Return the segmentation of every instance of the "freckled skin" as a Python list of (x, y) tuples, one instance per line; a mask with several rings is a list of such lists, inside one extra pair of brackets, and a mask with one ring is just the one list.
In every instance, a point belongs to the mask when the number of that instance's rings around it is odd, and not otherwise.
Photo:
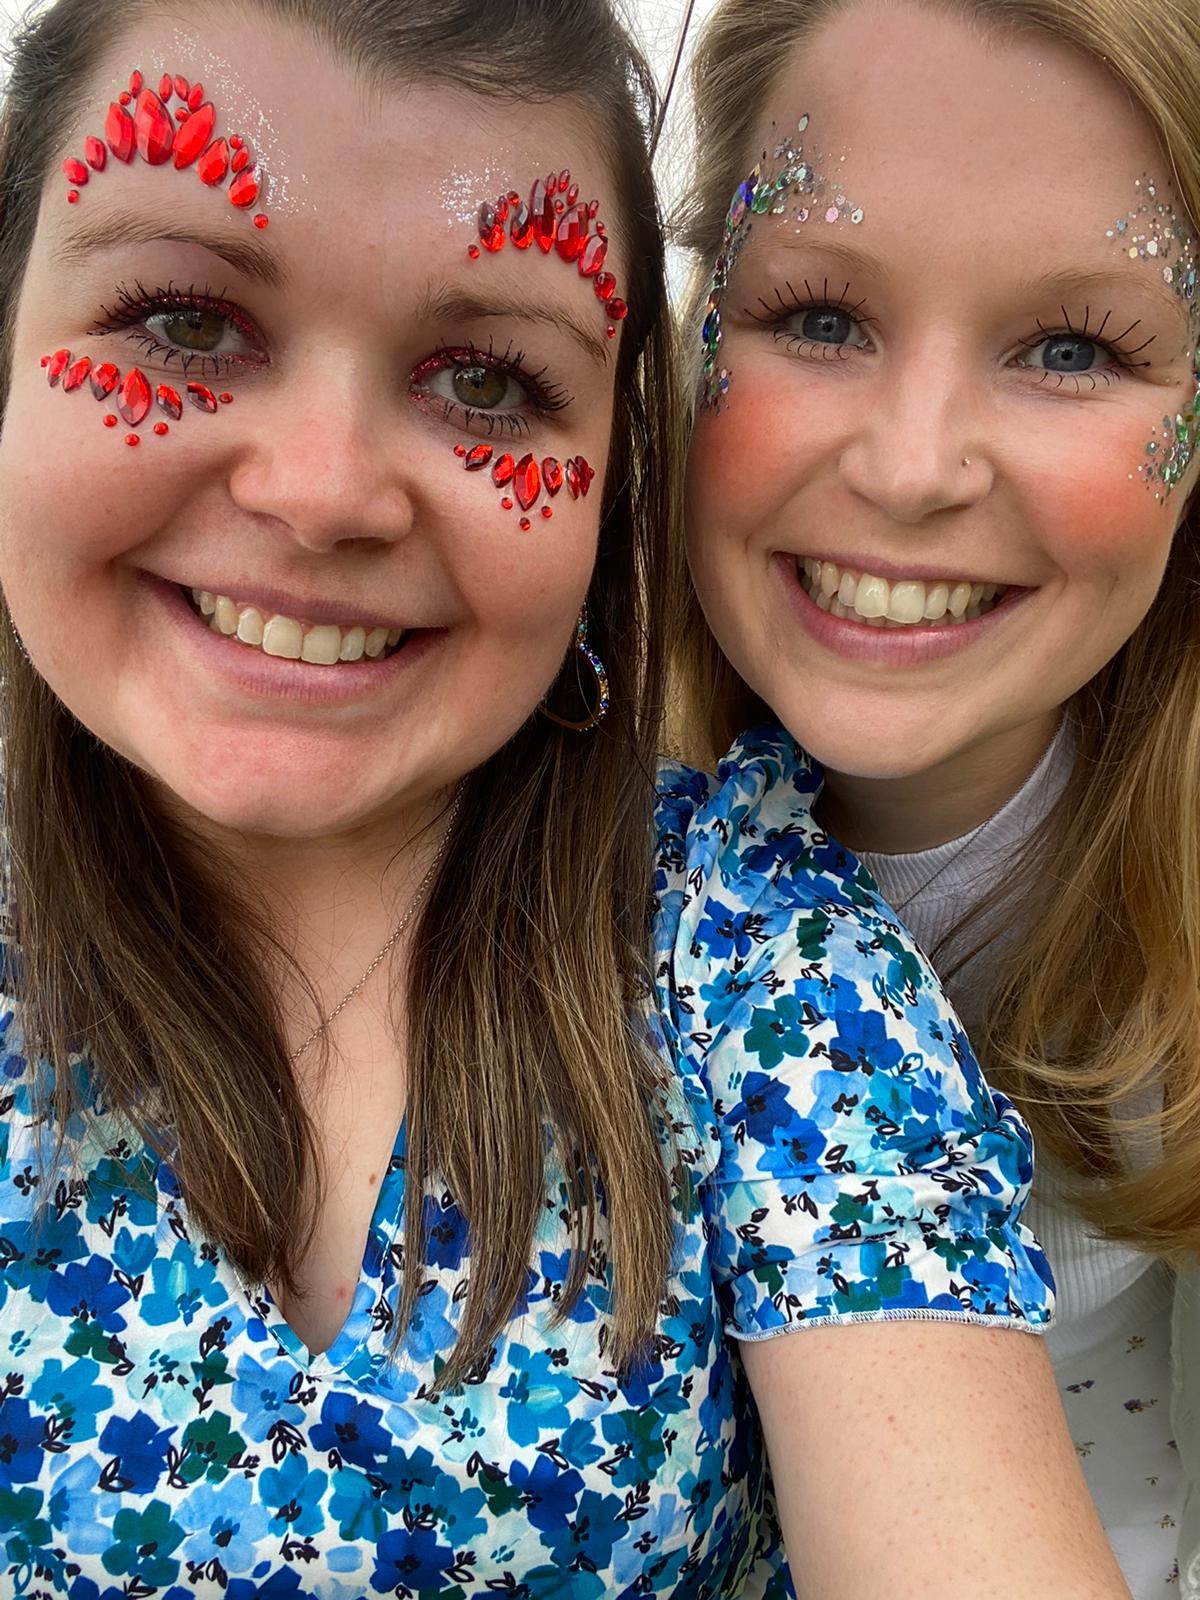
[[(858, 6), (838, 15), (784, 66), (745, 168), (808, 111), (811, 137), (832, 155), (848, 153), (836, 174), (864, 210), (863, 223), (798, 228), (790, 218), (756, 217), (724, 300), (722, 362), (733, 374), (725, 409), (698, 415), (689, 464), (689, 554), (698, 591), (719, 643), (742, 676), (839, 781), (904, 782), (915, 809), (950, 785), (964, 761), (1021, 778), (1043, 748), (1063, 703), (1110, 659), (1140, 623), (1155, 596), (1192, 479), (1161, 503), (1139, 475), (1147, 443), (1192, 396), (1188, 318), (1154, 263), (1125, 261), (1104, 232), (1136, 204), (1135, 178), (1164, 167), (1151, 127), (1100, 65), (1045, 37), (984, 41), (951, 16), (915, 8)], [(930, 663), (854, 661), (825, 648), (803, 629), (777, 560), (780, 551), (870, 571), (871, 557), (901, 575), (948, 574), (1032, 591), (969, 646)], [(829, 360), (787, 347), (762, 325), (763, 305), (806, 281), (862, 308), (865, 342)], [(1073, 327), (1120, 332), (1137, 321), (1150, 365), (1077, 382), (1030, 367), (1029, 343), (1062, 327), (1064, 307)], [(1063, 289), (1062, 274), (1120, 273), (1099, 287)]]

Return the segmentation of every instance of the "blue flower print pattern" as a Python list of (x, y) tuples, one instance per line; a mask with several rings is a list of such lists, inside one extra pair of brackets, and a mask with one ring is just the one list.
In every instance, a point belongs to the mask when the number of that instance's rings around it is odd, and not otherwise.
[[(726, 1329), (743, 1340), (857, 1319), (950, 1318), (1040, 1332), (1052, 1321), (1053, 1286), (1045, 1256), (1019, 1217), (1032, 1176), (1032, 1144), (1026, 1127), (1005, 1097), (989, 1090), (931, 969), (855, 857), (823, 833), (813, 818), (821, 776), (784, 731), (767, 727), (747, 733), (730, 751), (707, 798), (697, 795), (695, 774), (684, 769), (661, 780), (659, 889), (679, 913), (675, 949), (659, 970), (661, 1009), (686, 1082), (699, 1086), (700, 1112), (714, 1116), (722, 1152), (712, 1179), (717, 1236), (714, 1260)], [(672, 800), (680, 809), (673, 838), (668, 820)]]

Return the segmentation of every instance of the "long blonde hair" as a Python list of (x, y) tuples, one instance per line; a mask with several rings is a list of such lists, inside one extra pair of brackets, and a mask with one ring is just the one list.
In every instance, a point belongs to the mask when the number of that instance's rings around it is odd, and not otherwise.
[[(1007, 905), (1037, 904), (1037, 920), (1000, 968), (989, 1015), (975, 1042), (991, 1078), (1012, 1094), (1035, 1127), (1040, 1149), (1068, 1171), (1104, 1180), (1079, 1186), (1077, 1206), (1100, 1230), (1169, 1257), (1200, 1248), (1200, 840), (1200, 507), (1194, 499), (1181, 519), (1161, 592), (1135, 634), (1068, 706), (1079, 754), (1064, 796), (993, 901), (980, 908), (977, 926)], [(1042, 31), (1089, 53), (1125, 83), (1157, 131), (1186, 213), (1200, 219), (1200, 12), (1191, 0), (929, 0), (981, 26)], [(846, 0), (722, 0), (703, 34), (694, 67), (698, 165), (681, 213), (681, 235), (702, 265), (716, 258), (729, 197), (744, 173), (758, 115), (790, 50), (846, 6)], [(716, 751), (744, 726), (771, 713), (724, 660), (693, 594), (684, 598), (678, 652), (682, 692), (693, 728), (705, 728)], [(1141, 1091), (1162, 1089), (1161, 1152), (1152, 1165), (1128, 1169), (1120, 1134)]]
[[(317, 33), (342, 59), (382, 83), (417, 78), (517, 104), (574, 98), (606, 155), (630, 255), (629, 316), (620, 347), (615, 428), (596, 568), (588, 595), (592, 636), (608, 667), (612, 710), (592, 737), (565, 732), (537, 715), (463, 785), (462, 809), (416, 931), (407, 982), (407, 1216), (398, 1338), (425, 1280), (424, 1192), (446, 1185), (471, 1225), (469, 1285), (457, 1345), (438, 1382), (448, 1388), (481, 1364), (524, 1289), (545, 1196), (547, 1126), (565, 1179), (575, 1245), (563, 1311), (581, 1290), (598, 1227), (613, 1271), (612, 1358), (622, 1364), (648, 1339), (664, 1289), (672, 1234), (672, 1189), (662, 1134), (660, 1069), (644, 1047), (635, 1020), (648, 992), (653, 775), (665, 656), (649, 597), (661, 591), (673, 504), (667, 429), (673, 412), (662, 242), (647, 151), (654, 80), (604, 0), (266, 0), (259, 9)], [(89, 1109), (75, 1066), (79, 1049), (94, 1059), (105, 1104), (159, 1151), (167, 1147), (191, 1215), (252, 1280), (292, 1289), (320, 1195), (314, 1131), (298, 1094), (270, 977), (281, 958), (252, 906), (235, 906), (217, 864), (163, 812), (140, 775), (77, 722), (23, 656), (0, 607), (4, 815), (19, 993), (29, 1054), (42, 1057), (42, 1102), (57, 1128)], [(54, 151), (106, 49), (154, 0), (57, 0), (17, 39), (0, 128), (0, 379), (9, 387), (12, 320)], [(573, 651), (559, 692), (578, 707)]]

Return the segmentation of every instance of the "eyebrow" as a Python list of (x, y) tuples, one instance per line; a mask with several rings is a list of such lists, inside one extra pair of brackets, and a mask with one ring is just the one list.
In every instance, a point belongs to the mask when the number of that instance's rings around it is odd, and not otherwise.
[(246, 277), (273, 289), (282, 289), (287, 284), (287, 274), (274, 252), (252, 241), (180, 226), (165, 226), (159, 221), (125, 213), (74, 225), (54, 250), (53, 259), (72, 266), (98, 250), (107, 250), (128, 245), (141, 245), (163, 242), (198, 246), (218, 256)]
[(416, 314), (418, 318), (447, 323), (462, 321), (505, 318), (564, 329), (594, 362), (605, 366), (609, 356), (608, 343), (598, 332), (565, 310), (542, 305), (534, 301), (501, 293), (483, 295), (456, 288), (431, 287), (419, 303)]

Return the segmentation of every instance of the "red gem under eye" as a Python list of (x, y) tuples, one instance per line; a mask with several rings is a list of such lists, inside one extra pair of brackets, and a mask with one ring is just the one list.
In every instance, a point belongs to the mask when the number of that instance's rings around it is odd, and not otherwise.
[(69, 204), (77, 204), (80, 198), (79, 191), (74, 189), (68, 191), (67, 198)]
[(193, 382), (187, 385), (187, 398), (195, 407), (209, 414), (217, 412), (217, 399), (213, 392), (207, 386)]
[(581, 455), (574, 459), (579, 474), (581, 493), (586, 498), (595, 474), (589, 463)]
[(597, 297), (604, 301), (609, 300), (615, 292), (617, 286), (615, 276), (607, 272), (601, 272), (595, 278), (594, 287)]
[(124, 421), (131, 427), (137, 427), (148, 415), (153, 400), (149, 383), (140, 369), (133, 368), (126, 374), (117, 392), (117, 410)]
[(543, 519), (550, 520), (553, 516), (553, 512), (552, 508), (548, 506), (544, 506), (541, 512)]
[(57, 387), (61, 378), (71, 361), (71, 354), (69, 350), (61, 349), (52, 355), (48, 364), (48, 382), (51, 387)]
[(188, 118), (186, 126), (180, 128), (175, 138), (174, 151), (174, 164), (177, 169), (183, 169), (196, 161), (209, 144), (215, 124), (215, 108), (209, 103)]
[(502, 509), (509, 511), (513, 509), (514, 504), (511, 498), (505, 496), (501, 501), (501, 505)]
[(104, 415), (103, 422), (106, 427), (113, 428), (118, 425), (118, 418), (112, 413)]
[(85, 157), (90, 167), (97, 172), (103, 171), (106, 165), (108, 152), (106, 147), (102, 141), (93, 136), (89, 136), (85, 141)]
[(63, 164), (63, 170), (70, 183), (80, 186), (86, 185), (90, 175), (89, 168), (82, 162), (76, 158), (68, 158)]
[(503, 248), (505, 241), (505, 232), (498, 219), (494, 208), (486, 203), (481, 206), (478, 221), (479, 235), (484, 248), (491, 253), (496, 253)]
[(128, 446), (135, 447), (140, 444), (140, 437), (135, 433), (131, 433), (126, 436), (125, 442)]
[(193, 112), (197, 111), (204, 102), (204, 91), (202, 83), (197, 83), (192, 85), (190, 93), (187, 98), (189, 109)]
[(239, 208), (246, 208), (255, 204), (259, 198), (260, 186), (255, 171), (244, 171), (236, 177), (229, 190), (229, 200), (232, 205)]
[(513, 211), (510, 226), (510, 238), (515, 247), (522, 250), (528, 249), (533, 244), (534, 232), (532, 218), (528, 207), (522, 201)]
[(134, 96), (140, 94), (144, 85), (143, 73), (135, 70), (131, 75), (129, 82), (129, 91)]
[(153, 432), (159, 436), (166, 436), (169, 432), (169, 425), (163, 422), (159, 422), (154, 425)]
[(491, 462), (493, 454), (493, 446), (480, 444), (474, 447), (465, 455), (464, 468), (468, 471), (478, 471), (483, 469)]
[(571, 458), (566, 464), (565, 470), (567, 485), (572, 498), (578, 499), (580, 494), (580, 476), (576, 458)]
[(133, 120), (128, 113), (120, 104), (112, 103), (106, 116), (105, 137), (108, 147), (116, 158), (126, 163), (131, 162), (136, 151), (137, 135)]
[(538, 463), (532, 454), (526, 454), (516, 465), (513, 478), (514, 492), (522, 510), (528, 511), (537, 501), (541, 488), (541, 475)]
[(119, 369), (113, 363), (104, 363), (94, 367), (89, 376), (90, 386), (98, 402), (104, 400), (113, 392), (120, 380)]
[(466, 447), (461, 444), (456, 444), (453, 448), (453, 453), (460, 458), (464, 458), (466, 454)]
[(218, 399), (221, 404), (226, 405), (233, 403), (234, 397), (230, 392), (223, 392), (218, 395)]
[(557, 250), (562, 259), (569, 262), (579, 260), (586, 246), (588, 222), (584, 208), (576, 208), (565, 215), (557, 231)]
[(235, 174), (240, 173), (249, 165), (251, 157), (249, 150), (244, 147), (236, 151), (231, 160), (231, 169)]
[(531, 527), (531, 523), (528, 517), (522, 517), (520, 520), (520, 526), (523, 531), (529, 531)]
[(616, 298), (610, 298), (607, 304), (608, 314), (615, 321), (624, 320), (628, 314), (628, 307), (622, 299)]
[(579, 260), (579, 272), (585, 276), (597, 276), (606, 261), (608, 250), (608, 241), (596, 234), (587, 239)]
[(542, 473), (546, 488), (551, 496), (556, 496), (563, 486), (564, 480), (564, 470), (561, 462), (554, 458), (545, 458), (542, 464)]
[(187, 101), (191, 90), (191, 86), (188, 80), (182, 76), (176, 76), (174, 79), (174, 89), (177, 96), (182, 100)]
[(198, 160), (196, 170), (202, 182), (209, 186), (215, 186), (224, 181), (229, 169), (229, 147), (224, 139), (219, 139), (211, 145)]
[(514, 457), (508, 453), (504, 453), (496, 460), (492, 470), (492, 478), (496, 486), (500, 487), (512, 482), (515, 469)]
[(577, 204), (579, 197), (579, 188), (578, 184), (572, 184), (567, 193), (566, 202), (569, 207)]
[(161, 384), (157, 387), (155, 396), (158, 407), (164, 412), (175, 420), (179, 420), (182, 414), (182, 399), (178, 392), (170, 386), (165, 384)]
[(80, 387), (88, 376), (92, 365), (91, 358), (86, 356), (71, 364), (63, 378), (62, 385), (64, 392), (72, 392)]
[(173, 147), (175, 131), (171, 116), (161, 98), (149, 90), (144, 90), (139, 97), (134, 117), (138, 152), (150, 165), (161, 165), (169, 160)]

